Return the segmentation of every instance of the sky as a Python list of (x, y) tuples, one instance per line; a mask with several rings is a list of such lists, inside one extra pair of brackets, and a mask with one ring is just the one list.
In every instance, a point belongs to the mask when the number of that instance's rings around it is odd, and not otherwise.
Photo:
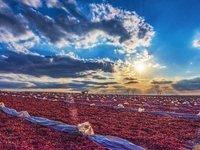
[(90, 93), (116, 94), (157, 94), (159, 90), (163, 95), (190, 94), (200, 94), (200, 21), (199, 0), (122, 0), (33, 0), (0, 0), (0, 89), (12, 91), (15, 90), (21, 91), (78, 92), (88, 89)]

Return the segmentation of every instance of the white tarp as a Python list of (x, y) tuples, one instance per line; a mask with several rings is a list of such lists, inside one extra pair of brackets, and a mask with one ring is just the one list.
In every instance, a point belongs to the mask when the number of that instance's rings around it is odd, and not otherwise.
[(106, 136), (95, 134), (89, 122), (85, 122), (77, 126), (73, 125), (69, 125), (64, 123), (52, 120), (50, 120), (46, 118), (30, 116), (28, 112), (26, 111), (17, 112), (15, 109), (11, 109), (6, 107), (3, 105), (1, 105), (5, 107), (0, 107), (0, 111), (1, 110), (6, 113), (11, 115), (23, 118), (33, 123), (41, 125), (52, 128), (53, 129), (72, 134), (77, 134), (81, 135), (81, 134), (87, 137), (92, 141), (95, 143), (99, 144), (111, 150), (144, 150), (144, 149), (130, 142), (120, 138), (111, 136)]

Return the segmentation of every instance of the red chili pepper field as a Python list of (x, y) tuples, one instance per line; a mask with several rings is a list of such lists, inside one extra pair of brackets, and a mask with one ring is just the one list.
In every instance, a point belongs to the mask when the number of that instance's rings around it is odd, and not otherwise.
[[(131, 96), (109, 95), (91, 95), (56, 93), (7, 92), (1, 91), (0, 96), (0, 102), (4, 103), (6, 107), (14, 109), (18, 111), (27, 111), (31, 116), (42, 117), (62, 122), (71, 125), (77, 125), (87, 121), (91, 124), (93, 129), (96, 134), (116, 136), (124, 139), (134, 144), (149, 150), (173, 150), (196, 149), (198, 148), (200, 140), (199, 141), (200, 118), (187, 118), (176, 116), (164, 115), (149, 113), (158, 111), (179, 113), (198, 116), (200, 108), (200, 99), (197, 97), (191, 97), (149, 96)], [(12, 116), (0, 111), (0, 149), (4, 150), (11, 149), (31, 149), (29, 150), (42, 149), (50, 150), (59, 149), (83, 150), (94, 149), (94, 150), (107, 149), (102, 146), (94, 143), (85, 137), (80, 135), (73, 135), (59, 131), (54, 130), (46, 127), (31, 123), (21, 118)], [(145, 110), (142, 112), (131, 111), (128, 109), (115, 109), (119, 104), (123, 104), (125, 108), (137, 109), (141, 108)], [(73, 99), (74, 103), (72, 104), (65, 102), (67, 101)]]

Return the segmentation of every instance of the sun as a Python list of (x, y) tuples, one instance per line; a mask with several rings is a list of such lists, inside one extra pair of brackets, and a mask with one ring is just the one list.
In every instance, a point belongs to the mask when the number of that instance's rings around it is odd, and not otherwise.
[(141, 74), (145, 69), (145, 66), (142, 64), (138, 64), (136, 67), (137, 71)]

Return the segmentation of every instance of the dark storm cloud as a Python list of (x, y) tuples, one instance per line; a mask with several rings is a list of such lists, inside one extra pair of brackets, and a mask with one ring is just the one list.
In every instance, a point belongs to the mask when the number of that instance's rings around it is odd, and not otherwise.
[(53, 43), (55, 43), (61, 39), (61, 38), (65, 36), (65, 33), (60, 29), (62, 28), (58, 28), (60, 27), (53, 22), (55, 21), (46, 16), (44, 16), (40, 13), (35, 11), (36, 10), (31, 9), (27, 9), (25, 15), (28, 20), (35, 25), (35, 26), (40, 33), (47, 38)]
[[(68, 16), (66, 15), (62, 15), (57, 18), (57, 21), (65, 30), (70, 28), (71, 31), (75, 31), (74, 33), (78, 34), (88, 32), (96, 29), (101, 30), (112, 36), (120, 36), (119, 42), (121, 43), (131, 38), (131, 34), (125, 29), (122, 23), (122, 20), (116, 19), (106, 20), (102, 20), (98, 22), (92, 22), (88, 20), (86, 16), (84, 16), (75, 4), (68, 1), (66, 1), (60, 0), (60, 2), (69, 12), (69, 13), (77, 19), (81, 21), (79, 24), (77, 21), (75, 25), (73, 20), (72, 23), (68, 18)], [(150, 30), (150, 26), (146, 24), (144, 27), (144, 25), (140, 25), (139, 27), (138, 38), (142, 39), (143, 38), (145, 37), (146, 33)], [(77, 30), (73, 30), (73, 28), (75, 29)]]
[[(127, 40), (131, 39), (131, 34), (133, 33), (128, 32), (124, 26), (123, 22), (124, 20), (113, 18), (109, 20), (101, 20), (97, 22), (92, 22), (88, 17), (83, 14), (75, 2), (67, 1), (63, 0), (59, 0), (59, 7), (55, 6), (57, 10), (60, 9), (63, 13), (59, 15), (55, 18), (52, 18), (46, 14), (44, 15), (41, 9), (34, 9), (31, 7), (18, 0), (13, 0), (12, 2), (8, 1), (3, 1), (9, 5), (9, 3), (15, 2), (15, 7), (9, 7), (14, 11), (12, 12), (18, 11), (19, 14), (24, 17), (23, 20), (29, 21), (26, 23), (11, 13), (2, 14), (0, 10), (0, 26), (3, 26), (10, 30), (14, 34), (22, 34), (28, 31), (27, 26), (31, 27), (28, 30), (32, 29), (34, 33), (40, 33), (44, 37), (48, 39), (53, 43), (56, 44), (63, 39), (73, 44), (79, 40), (83, 40), (88, 33), (94, 30), (100, 30), (104, 32), (113, 37), (119, 37), (119, 43), (122, 43)], [(145, 35), (152, 29), (149, 25), (141, 23), (142, 25), (139, 26), (138, 34), (138, 38), (141, 39), (145, 37)], [(77, 35), (81, 37), (80, 39), (75, 39), (69, 34)], [(45, 1), (42, 2), (45, 4)]]
[[(87, 21), (81, 22), (76, 21), (78, 20), (69, 19), (68, 15), (67, 14), (63, 14), (59, 16), (55, 19), (45, 16), (39, 12), (31, 8), (26, 8), (26, 10), (24, 14), (25, 18), (28, 19), (31, 24), (36, 27), (36, 28), (40, 33), (42, 35), (47, 38), (53, 43), (55, 43), (59, 41), (63, 38), (68, 41), (73, 43), (75, 41), (69, 37), (69, 33), (77, 35), (83, 36), (89, 32), (95, 30), (101, 30), (112, 36), (120, 36), (119, 42), (121, 43), (130, 38), (130, 35), (123, 26), (121, 22), (116, 20), (107, 20), (109, 21), (104, 20), (99, 22), (95, 22), (95, 23)], [(14, 33), (18, 33), (22, 34), (26, 31), (25, 26), (20, 20), (8, 15), (0, 14), (0, 19), (4, 20), (0, 23), (0, 25), (9, 27), (12, 31)]]
[(36, 77), (47, 76), (55, 78), (68, 77), (83, 77), (88, 75), (86, 74), (82, 74), (86, 71), (94, 71), (101, 70), (105, 72), (113, 72), (114, 64), (115, 63), (104, 61), (104, 62), (96, 60), (97, 61), (86, 61), (73, 58), (64, 56), (54, 56), (44, 57), (27, 54), (10, 52), (10, 50), (7, 55), (8, 58), (7, 58), (0, 60), (0, 73), (19, 73), (31, 75), (36, 76)]
[[(66, 13), (63, 14), (54, 19), (44, 15), (40, 12), (22, 3), (16, 2), (22, 10), (20, 10), (24, 12), (20, 14), (23, 15), (29, 22), (29, 26), (33, 27), (34, 28), (43, 36), (47, 38), (53, 43), (55, 43), (59, 41), (63, 38), (68, 41), (71, 42), (76, 42), (75, 40), (70, 37), (69, 33), (77, 35), (80, 35), (84, 37), (88, 32), (95, 30), (101, 30), (105, 32), (109, 35), (114, 37), (116, 36), (120, 36), (119, 42), (121, 43), (131, 38), (130, 34), (124, 27), (122, 23), (122, 21), (118, 20), (110, 19), (112, 20), (102, 20), (98, 22), (90, 22), (92, 21), (86, 19), (86, 16), (83, 15), (75, 4), (60, 0), (60, 4), (68, 10), (70, 14)], [(17, 16), (9, 13), (5, 14), (0, 13), (0, 25), (10, 29), (12, 33), (21, 34), (25, 33), (27, 25), (28, 24), (24, 24), (21, 19), (15, 17)], [(11, 9), (15, 9), (17, 8), (13, 8)], [(74, 19), (70, 18), (74, 17)]]
[(164, 80), (158, 81), (153, 80), (151, 83), (152, 84), (161, 84), (159, 85), (164, 84), (172, 84), (173, 82), (172, 81), (168, 81)]
[(0, 12), (0, 27), (4, 27), (11, 32), (13, 32), (11, 33), (15, 36), (18, 36), (25, 33), (27, 31), (26, 24), (20, 20), (20, 18), (16, 16), (15, 16), (11, 13), (5, 13), (1, 12), (1, 9)]
[(121, 43), (131, 38), (130, 33), (128, 33), (128, 31), (123, 27), (122, 22), (121, 22), (117, 20), (107, 20), (109, 21), (104, 20), (103, 21), (96, 23), (91, 23), (91, 26), (95, 29), (99, 29), (104, 31), (110, 35), (113, 36), (120, 36), (119, 42)]
[(87, 21), (83, 22), (78, 22), (74, 20), (69, 19), (69, 17), (65, 14), (59, 16), (55, 19), (56, 25), (62, 27), (63, 31), (70, 32), (77, 35), (82, 35), (82, 36), (89, 32), (93, 30), (101, 30), (112, 36), (120, 36), (119, 42), (121, 43), (131, 38), (130, 33), (123, 27), (122, 22), (121, 22), (117, 20), (103, 20), (99, 22), (91, 22)]
[(174, 84), (172, 84), (172, 86), (175, 90), (180, 91), (189, 91), (200, 90), (200, 77), (196, 78), (195, 78), (188, 80), (181, 80)]
[(112, 36), (120, 36), (119, 42), (121, 43), (131, 38), (130, 34), (123, 26), (122, 22), (118, 20), (104, 20), (97, 22), (92, 22), (87, 19), (86, 16), (83, 15), (76, 5), (67, 1), (60, 0), (61, 4), (69, 11), (72, 16), (79, 20), (80, 20), (80, 22), (69, 19), (68, 15), (67, 14), (63, 15), (60, 15), (57, 19), (56, 17), (55, 22), (60, 26), (62, 26), (65, 31), (70, 32), (70, 31), (74, 33), (75, 34), (84, 34), (87, 32), (89, 32), (96, 29), (101, 30)]

